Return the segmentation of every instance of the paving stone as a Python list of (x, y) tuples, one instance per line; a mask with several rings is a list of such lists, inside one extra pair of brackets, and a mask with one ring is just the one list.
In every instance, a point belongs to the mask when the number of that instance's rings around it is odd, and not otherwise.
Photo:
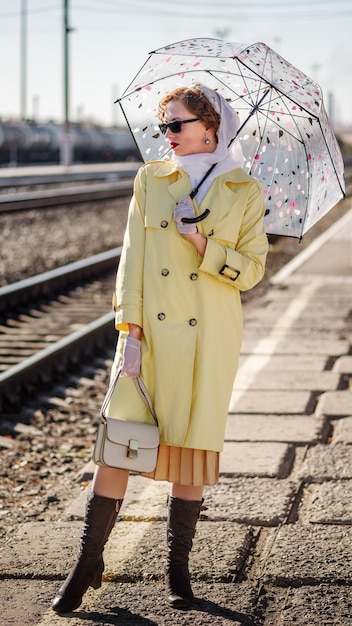
[(12, 537), (1, 549), (2, 576), (6, 577), (23, 578), (63, 578), (73, 564), (73, 558), (76, 556), (82, 529), (82, 522), (62, 522), (48, 525), (44, 522), (28, 522), (19, 527), (17, 535)]
[(286, 414), (291, 415), (297, 413), (303, 414), (308, 413), (311, 401), (311, 393), (308, 391), (258, 391), (248, 390), (244, 392), (234, 390), (231, 399), (228, 413), (278, 414)]
[[(81, 522), (62, 522), (50, 527), (39, 522), (29, 522), (20, 527), (18, 535), (5, 545), (1, 553), (2, 576), (9, 578), (65, 578), (77, 555), (82, 526)], [(120, 522), (115, 525), (104, 552), (105, 569), (104, 580), (134, 581), (138, 580), (159, 579), (163, 578), (163, 565), (166, 555), (166, 522)], [(200, 521), (197, 526), (197, 531), (191, 556), (190, 565), (194, 577), (202, 580), (207, 579), (214, 581), (232, 581), (239, 570), (253, 541), (253, 531), (248, 527), (230, 522), (216, 522)]]
[[(319, 332), (334, 333), (338, 334), (344, 321), (342, 317), (337, 312), (336, 307), (329, 307), (324, 298), (318, 306), (324, 307), (324, 314), (320, 316), (315, 307), (317, 306), (301, 308), (301, 304), (293, 294), (291, 300), (279, 299), (271, 306), (265, 309), (263, 315), (263, 321), (264, 325), (268, 322), (271, 316), (273, 328), (273, 321), (277, 320), (277, 327), (280, 328), (280, 322), (287, 317), (287, 312), (294, 301), (294, 305), (290, 312), (288, 319), (287, 330), (294, 328), (297, 335), (304, 335), (307, 329), (318, 330)], [(261, 323), (261, 316), (257, 313), (257, 321)], [(344, 310), (347, 308), (344, 302)], [(297, 308), (300, 309), (297, 316)]]
[(285, 478), (290, 472), (294, 459), (294, 451), (293, 447), (282, 443), (258, 443), (254, 442), (248, 443), (225, 442), (223, 451), (220, 458), (220, 471), (222, 475), (245, 476), (249, 476)]
[(269, 441), (295, 443), (314, 443), (324, 440), (328, 433), (329, 424), (325, 418), (318, 418), (314, 416), (300, 415), (236, 415), (228, 415), (225, 436), (226, 441)]
[(300, 391), (304, 390), (313, 391), (320, 391), (335, 390), (339, 384), (340, 376), (337, 372), (327, 371), (312, 371), (303, 370), (299, 371), (295, 370), (290, 371), (287, 366), (284, 371), (277, 371), (274, 376), (272, 371), (267, 371), (266, 366), (262, 370), (257, 373), (252, 382), (250, 370), (247, 377), (239, 375), (234, 386), (235, 390), (247, 389), (264, 390), (275, 390)]
[(137, 475), (131, 475), (129, 479), (127, 491), (121, 511), (120, 518), (126, 521), (150, 521), (165, 520), (167, 515), (167, 499), (170, 492), (170, 485), (168, 482), (156, 481)]
[(227, 583), (193, 582), (192, 586), (195, 596), (193, 607), (190, 611), (173, 610), (166, 603), (163, 583), (153, 581), (130, 583), (104, 583), (99, 590), (89, 589), (85, 595), (81, 607), (73, 613), (66, 616), (59, 616), (50, 609), (51, 600), (57, 590), (58, 582), (26, 580), (0, 581), (1, 607), (2, 623), (6, 626), (61, 626), (65, 624), (72, 626), (106, 626), (110, 625), (123, 626), (204, 626), (249, 626), (258, 625), (256, 614), (257, 591), (247, 583)]
[[(265, 369), (267, 372), (280, 371), (288, 371), (292, 372), (297, 371), (299, 372), (304, 371), (316, 371), (321, 372), (325, 369), (327, 362), (327, 356), (325, 355), (306, 354), (302, 355), (280, 355), (272, 354), (269, 359), (266, 359), (265, 364)], [(239, 362), (240, 368), (249, 357), (242, 350)], [(260, 353), (259, 355), (254, 355), (261, 357)], [(250, 358), (253, 358), (251, 354)]]
[(327, 585), (321, 585), (317, 586), (308, 586), (295, 589), (289, 589), (282, 593), (278, 592), (274, 594), (267, 610), (265, 626), (352, 626), (352, 589), (349, 587), (343, 587)]
[(349, 343), (348, 341), (325, 337), (318, 340), (318, 338), (306, 339), (302, 340), (302, 338), (297, 342), (297, 337), (289, 340), (281, 347), (288, 353), (295, 354), (295, 353), (299, 354), (310, 353), (314, 352), (318, 354), (324, 354), (330, 357), (343, 355), (349, 352)]
[[(324, 317), (344, 317), (348, 315), (351, 307), (351, 301), (348, 288), (346, 290), (345, 283), (349, 288), (349, 283), (344, 281), (343, 288), (336, 283), (336, 290), (330, 283), (328, 289), (324, 283), (325, 294), (321, 289), (316, 289), (313, 295), (314, 302), (305, 307), (300, 315), (300, 319), (304, 320), (311, 317), (317, 319), (319, 317), (317, 309), (319, 300), (324, 306)], [(261, 318), (262, 311), (271, 313), (274, 319), (280, 319), (284, 312), (294, 299), (297, 299), (297, 285), (293, 284), (287, 291), (275, 294), (271, 288), (268, 298), (264, 300), (260, 313)], [(345, 289), (345, 293), (341, 292)]]
[(337, 391), (328, 391), (324, 393), (319, 397), (316, 409), (316, 415), (323, 415), (335, 417), (340, 416), (347, 416), (351, 415), (352, 407), (352, 390), (348, 389), (347, 390)]
[(76, 521), (80, 520), (83, 521), (85, 514), (86, 505), (88, 493), (90, 488), (88, 487), (82, 491), (70, 504), (68, 508), (63, 512), (62, 519), (64, 521)]
[[(69, 621), (70, 626), (87, 626), (94, 624), (107, 626), (113, 624), (117, 626), (210, 626), (259, 626), (255, 609), (257, 593), (249, 584), (239, 584), (233, 583), (221, 584), (194, 582), (192, 586), (194, 591), (195, 597), (193, 608), (187, 611), (174, 610), (166, 605), (164, 587), (162, 583), (145, 581), (132, 584), (114, 583), (106, 584), (97, 592), (89, 590), (85, 597), (76, 619), (70, 616)], [(43, 621), (37, 626), (51, 626), (50, 622)], [(61, 623), (67, 623), (64, 617)]]
[[(122, 522), (115, 527), (113, 540), (106, 549), (106, 570), (103, 577), (108, 580), (136, 580), (161, 579), (163, 575), (163, 566), (166, 556), (166, 524), (158, 522), (149, 525), (143, 522), (138, 522), (138, 528), (131, 528), (132, 523), (135, 527), (135, 522)], [(250, 527), (230, 522), (213, 522), (200, 520), (197, 525), (197, 530), (190, 558), (190, 568), (193, 579), (208, 580), (218, 582), (233, 581), (241, 567), (253, 542), (253, 531)], [(126, 540), (126, 531), (135, 539), (141, 533), (141, 540), (129, 549), (127, 555), (124, 544)], [(146, 529), (138, 529), (146, 524)], [(121, 538), (121, 525), (123, 534)], [(121, 545), (123, 549), (121, 555)]]
[[(141, 476), (132, 474), (129, 478), (127, 491), (124, 499), (123, 506), (119, 514), (119, 519), (127, 521), (154, 521), (166, 519), (166, 511), (167, 497), (170, 491), (170, 484), (166, 482), (151, 480)], [(62, 519), (66, 521), (84, 519), (87, 496), (90, 488), (88, 487), (73, 501), (63, 515)]]
[(339, 443), (352, 444), (352, 416), (348, 416), (350, 417), (343, 418), (339, 420), (334, 423), (334, 429), (332, 439), (333, 444)]
[[(315, 307), (307, 308), (300, 312), (299, 316), (292, 320), (288, 330), (295, 329), (295, 332), (304, 333), (311, 331), (326, 332), (339, 332), (344, 326), (344, 320), (342, 316), (336, 314), (336, 305), (327, 309), (323, 316), (318, 316)], [(284, 316), (295, 296), (294, 295), (291, 301), (284, 299), (279, 301), (273, 306), (266, 307), (264, 302), (261, 308), (260, 315), (258, 315), (258, 310), (248, 311), (244, 311), (244, 325), (245, 333), (250, 332), (252, 328), (260, 330), (272, 329), (275, 326), (280, 327), (280, 321)], [(344, 310), (348, 308), (344, 302)]]
[(298, 474), (299, 478), (309, 482), (322, 482), (328, 480), (352, 479), (352, 450), (351, 446), (341, 444), (331, 445), (322, 445), (318, 444), (309, 450), (300, 470)]
[[(331, 338), (325, 338), (319, 341), (315, 338), (303, 338), (301, 334), (298, 341), (296, 333), (294, 336), (286, 335), (279, 341), (275, 347), (275, 354), (292, 355), (314, 354), (326, 355), (330, 357), (345, 355), (349, 352), (349, 343), (348, 341)], [(259, 333), (258, 336), (244, 337), (242, 347), (242, 352), (247, 353), (252, 353), (255, 348), (262, 337)]]
[[(304, 275), (333, 276), (350, 276), (351, 270), (351, 265), (350, 261), (351, 255), (351, 243), (348, 239), (344, 240), (341, 238), (338, 242), (338, 247), (333, 239), (325, 242), (324, 246), (325, 252), (324, 256), (318, 253), (313, 255), (302, 264), (299, 271)], [(335, 258), (333, 264), (331, 264), (331, 257)]]
[[(1, 614), (1, 623), (5, 626), (37, 626), (41, 623), (41, 619), (50, 606), (51, 601), (56, 591), (59, 583), (45, 580), (31, 580), (21, 579), (15, 580), (0, 580)], [(59, 618), (55, 618), (52, 610), (50, 610), (51, 623), (56, 626)], [(73, 624), (70, 619), (70, 626)]]
[(272, 534), (269, 540), (270, 546), (270, 551), (267, 558), (263, 578), (264, 583), (282, 586), (301, 586), (324, 583), (352, 585), (352, 528), (344, 526), (316, 525), (302, 526), (290, 525), (282, 527), (276, 531), (272, 530)]
[(305, 522), (324, 524), (347, 524), (352, 525), (352, 480), (346, 480), (344, 481), (331, 481), (318, 485), (315, 484), (307, 486), (304, 495), (300, 508), (300, 518)]
[[(205, 502), (206, 510), (204, 514), (210, 520), (224, 520), (262, 526), (275, 526), (282, 522), (288, 515), (295, 492), (295, 485), (284, 480), (260, 478), (231, 478), (221, 477), (217, 485), (207, 488), (205, 495)], [(270, 492), (270, 498), (267, 497)]]
[(342, 356), (336, 360), (333, 367), (333, 371), (340, 373), (352, 374), (352, 356)]

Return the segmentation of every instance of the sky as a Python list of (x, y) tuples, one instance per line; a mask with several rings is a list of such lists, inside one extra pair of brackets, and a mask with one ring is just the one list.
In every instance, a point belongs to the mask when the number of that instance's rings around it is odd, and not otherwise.
[[(323, 91), (325, 104), (334, 125), (352, 126), (352, 0), (196, 0), (67, 0), (70, 32), (69, 37), (69, 119), (73, 122), (86, 120), (106, 126), (123, 122), (118, 105), (113, 102), (122, 94), (146, 60), (150, 51), (184, 39), (204, 37), (248, 44), (262, 41), (321, 85)], [(50, 120), (61, 122), (64, 118), (64, 0), (0, 0), (0, 119), (17, 119), (22, 116), (44, 122)], [(26, 38), (21, 37), (21, 23), (26, 25)], [(26, 51), (26, 62), (22, 62), (21, 49)], [(21, 21), (21, 12), (28, 17)]]

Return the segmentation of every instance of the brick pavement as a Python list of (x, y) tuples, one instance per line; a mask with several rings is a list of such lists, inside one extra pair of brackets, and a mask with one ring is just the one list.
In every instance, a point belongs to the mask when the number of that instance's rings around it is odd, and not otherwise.
[[(67, 623), (71, 626), (101, 624), (168, 625), (239, 624), (257, 626), (325, 625), (348, 626), (352, 625), (352, 222), (349, 213), (289, 267), (274, 277), (271, 290), (245, 316), (245, 331), (240, 366), (231, 401), (219, 484), (206, 490), (204, 513), (198, 527), (191, 563), (196, 601), (193, 609), (185, 613), (168, 610), (163, 600), (162, 565), (165, 553), (165, 503), (168, 486), (132, 476), (125, 504), (106, 550), (105, 583), (101, 590), (88, 592), (79, 611), (68, 619), (57, 616), (47, 607), (52, 594), (71, 565), (80, 532), (86, 493), (71, 505), (61, 522), (50, 528), (39, 522), (24, 524), (19, 530), (17, 541), (6, 545), (2, 552), (2, 577), (0, 591), (10, 599), (3, 609), (8, 617), (6, 623), (43, 626)], [(11, 595), (20, 591), (24, 596), (23, 616), (11, 616)]]

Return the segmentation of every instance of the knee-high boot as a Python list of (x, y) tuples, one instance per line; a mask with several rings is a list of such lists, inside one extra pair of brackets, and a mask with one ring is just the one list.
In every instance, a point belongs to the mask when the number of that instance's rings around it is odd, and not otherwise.
[(102, 574), (104, 570), (103, 553), (104, 546), (116, 521), (117, 515), (122, 505), (123, 500), (117, 500), (97, 495), (91, 492), (87, 499), (86, 512), (78, 558), (65, 581), (58, 592), (52, 603), (52, 608), (58, 613), (70, 613), (80, 606), (84, 594), (90, 586), (96, 589), (101, 586)]
[(167, 533), (167, 544), (168, 550), (167, 559), (165, 567), (165, 583), (168, 603), (175, 608), (188, 608), (192, 605), (193, 593), (191, 588), (188, 564), (197, 522), (200, 514), (201, 506), (203, 501), (188, 501), (173, 497), (169, 497), (168, 506)]

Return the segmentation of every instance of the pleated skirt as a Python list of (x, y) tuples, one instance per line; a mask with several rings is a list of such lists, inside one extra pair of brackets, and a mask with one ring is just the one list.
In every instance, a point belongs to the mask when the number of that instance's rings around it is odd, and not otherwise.
[(155, 470), (150, 473), (142, 473), (143, 476), (157, 480), (188, 486), (201, 486), (206, 485), (210, 486), (216, 484), (219, 479), (219, 464), (220, 452), (185, 448), (160, 444), (157, 463)]

